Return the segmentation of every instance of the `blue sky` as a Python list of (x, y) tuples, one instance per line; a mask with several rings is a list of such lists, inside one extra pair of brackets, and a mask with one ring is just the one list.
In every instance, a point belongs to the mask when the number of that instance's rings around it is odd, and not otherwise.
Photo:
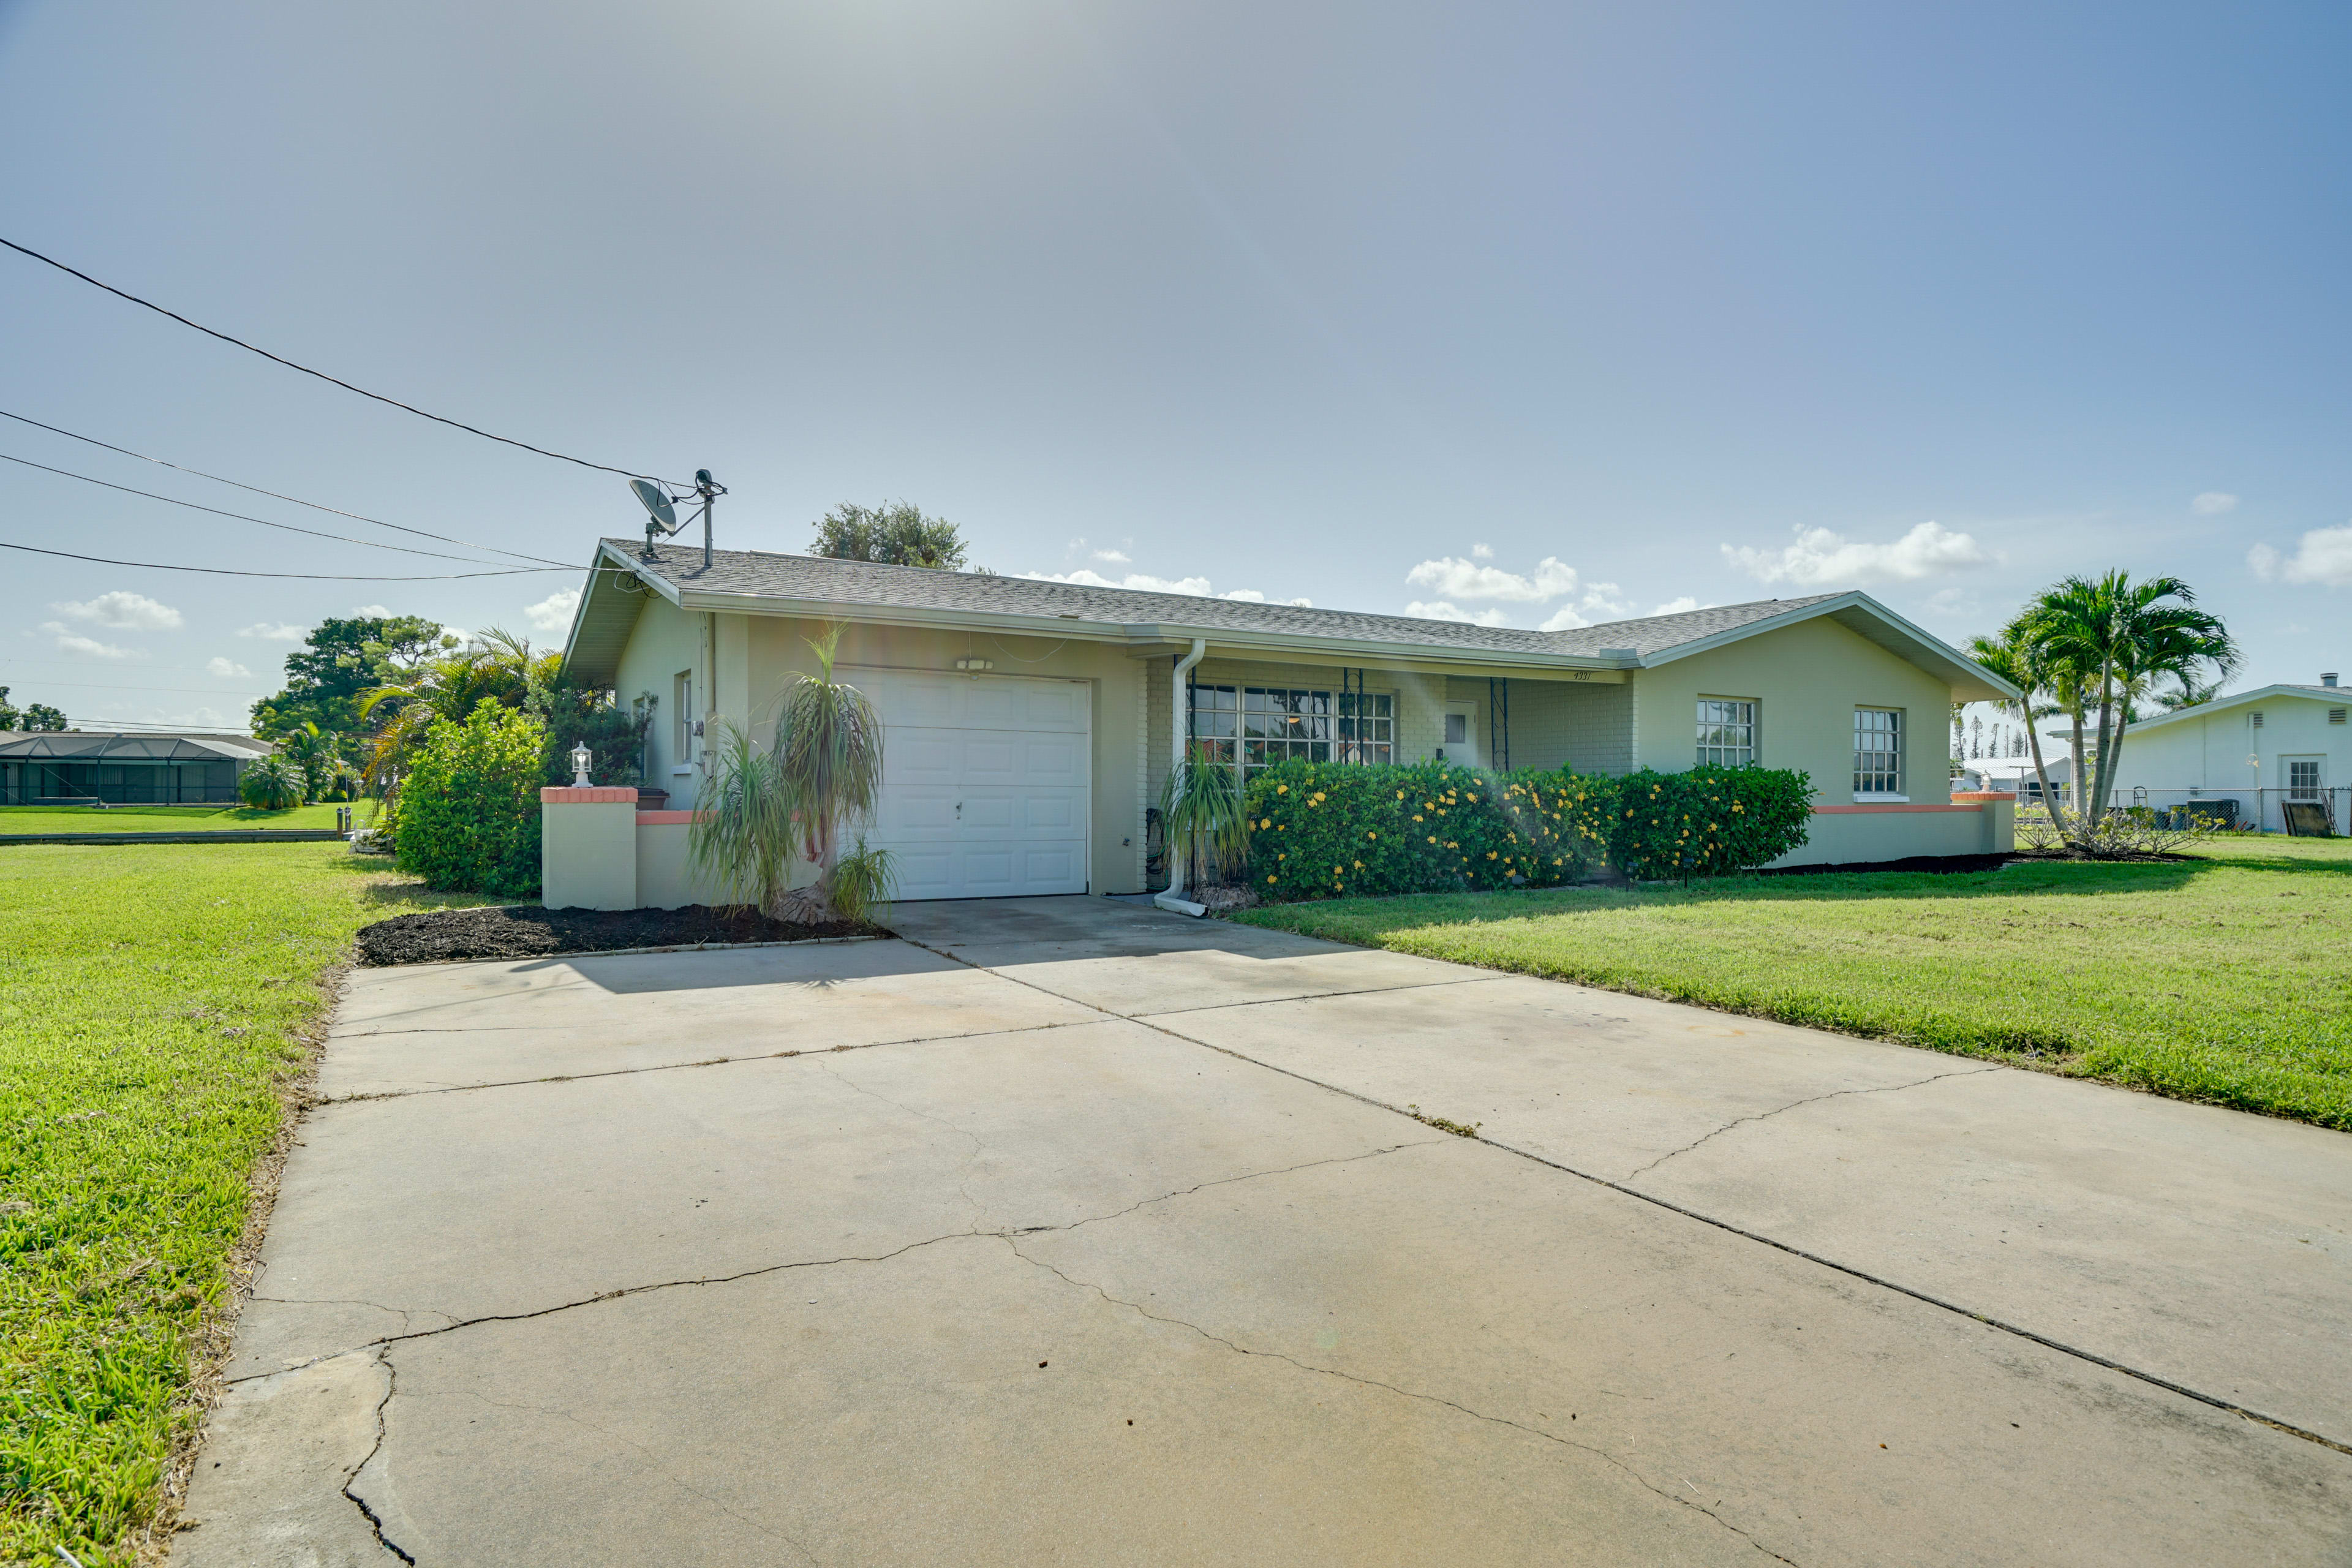
[[(723, 479), (722, 543), (799, 550), (829, 504), (903, 497), (960, 523), (985, 565), (1538, 625), (1861, 585), (1948, 638), (1991, 628), (2040, 584), (2114, 567), (2185, 576), (2247, 645), (2243, 687), (2352, 665), (2351, 119), (2341, 106), (2352, 19), (2344, 6), (1539, 6), (624, 4), (89, 5), (0, 0), (0, 232), (209, 323), (425, 407), (604, 463)], [(0, 255), (0, 409), (368, 516), (566, 562), (641, 518), (619, 479), (480, 442), (278, 369), (13, 256)], [(366, 605), (551, 636), (567, 575), (349, 584), (202, 577), (8, 553), (0, 583), (0, 683), (87, 719), (233, 722), (275, 679), (288, 629)], [(271, 531), (1, 463), (6, 541), (90, 554), (264, 570), (401, 574), (481, 568)], [(0, 420), (0, 453), (299, 526), (438, 548), (184, 477)]]

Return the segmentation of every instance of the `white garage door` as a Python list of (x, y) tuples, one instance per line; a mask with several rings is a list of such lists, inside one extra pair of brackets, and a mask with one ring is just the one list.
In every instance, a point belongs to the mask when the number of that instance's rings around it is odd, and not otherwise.
[(893, 851), (899, 897), (908, 900), (1087, 892), (1091, 688), (1087, 682), (871, 669), (845, 669), (841, 678), (866, 692), (884, 720), (885, 784), (867, 843)]

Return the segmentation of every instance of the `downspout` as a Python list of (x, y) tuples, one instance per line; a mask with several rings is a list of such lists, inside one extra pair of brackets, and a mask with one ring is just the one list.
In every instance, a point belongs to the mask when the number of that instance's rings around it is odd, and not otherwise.
[[(1205, 638), (1194, 638), (1190, 652), (1176, 660), (1171, 676), (1171, 773), (1187, 765), (1188, 716), (1186, 700), (1186, 678), (1206, 655)], [(1183, 898), (1192, 847), (1187, 842), (1180, 852), (1172, 829), (1166, 832), (1166, 850), (1170, 870), (1169, 888), (1153, 899), (1156, 905), (1198, 918), (1206, 915), (1205, 906)]]

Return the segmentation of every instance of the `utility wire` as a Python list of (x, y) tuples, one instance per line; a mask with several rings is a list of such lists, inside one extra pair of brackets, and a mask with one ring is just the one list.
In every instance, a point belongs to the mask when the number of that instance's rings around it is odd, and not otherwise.
[(479, 563), (471, 558), (330, 533), (236, 513), (104, 480), (1, 453), (0, 459), (115, 490), (267, 527), (361, 546), (476, 564)]
[(402, 576), (271, 573), (121, 560), (98, 557), (0, 541), (0, 548), (110, 565), (244, 577), (349, 582), (399, 582), (440, 581), (537, 574), (559, 570), (571, 571), (576, 568), (551, 568), (519, 567), (483, 572)]
[(116, 453), (293, 504), (472, 550), (549, 565), (564, 564), (544, 558), (493, 547), (475, 545), (469, 542), (411, 528), (268, 490), (142, 454), (1, 409), (0, 416), (91, 445)]
[(131, 303), (145, 308), (205, 334), (255, 353), (272, 362), (420, 416), (495, 441), (596, 470), (668, 484), (675, 490), (692, 487), (661, 479), (656, 476), (600, 464), (488, 432), (465, 423), (431, 413), (392, 397), (372, 392), (193, 321), (162, 306), (102, 281), (67, 264), (0, 236), (0, 246), (41, 262)]

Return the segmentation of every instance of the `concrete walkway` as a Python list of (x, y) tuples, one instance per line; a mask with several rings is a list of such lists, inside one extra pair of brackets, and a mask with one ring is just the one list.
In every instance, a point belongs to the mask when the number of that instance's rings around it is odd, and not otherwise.
[[(2313, 1129), (1642, 1000), (1076, 899), (901, 907), (902, 942), (373, 970), (355, 974), (280, 1201), (174, 1559), (182, 1563), (2315, 1563), (2352, 1562), (2352, 1139)], [(1481, 1124), (1467, 1141), (1410, 1116)]]

